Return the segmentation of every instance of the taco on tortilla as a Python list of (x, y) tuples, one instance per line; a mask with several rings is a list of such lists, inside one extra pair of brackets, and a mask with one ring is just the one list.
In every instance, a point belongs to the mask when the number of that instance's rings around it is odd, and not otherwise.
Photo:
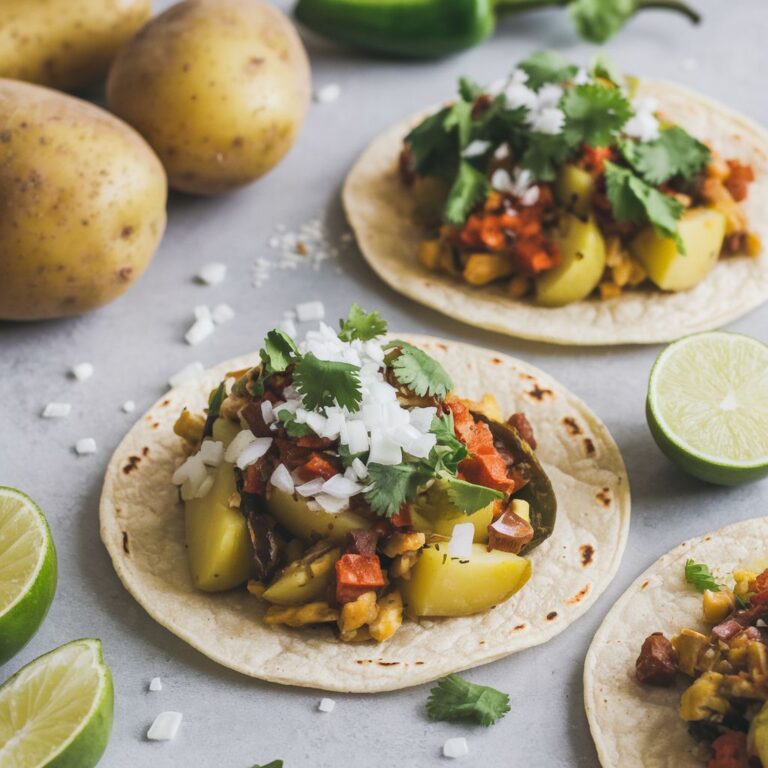
[(371, 145), (356, 163), (345, 184), (344, 205), (364, 256), (383, 279), (408, 296), (466, 322), (518, 336), (568, 343), (598, 344), (660, 341), (721, 325), (768, 298), (768, 260), (760, 255), (767, 230), (761, 208), (768, 192), (768, 134), (742, 118), (679, 88), (621, 77), (602, 61), (582, 70), (554, 53), (540, 52), (519, 63), (508, 78), (484, 87), (462, 77), (457, 98), (441, 109), (394, 127)]
[(299, 344), (282, 329), (269, 331), (256, 359), (219, 370), (213, 389), (196, 383), (171, 393), (135, 427), (115, 454), (105, 481), (101, 510), (103, 538), (127, 587), (162, 623), (222, 663), (268, 680), (344, 690), (379, 690), (413, 684), (486, 661), (546, 639), (582, 612), (612, 576), (624, 545), (628, 516), (628, 488), (619, 453), (602, 426), (574, 398), (539, 376), (502, 358), (448, 343), (387, 337), (385, 320), (354, 305), (337, 332), (323, 323)]
[(603, 767), (706, 766), (710, 768), (760, 768), (768, 765), (768, 575), (764, 544), (768, 518), (759, 518), (730, 526), (705, 537), (684, 543), (645, 572), (611, 610), (590, 648), (585, 668), (585, 696), (587, 712)]

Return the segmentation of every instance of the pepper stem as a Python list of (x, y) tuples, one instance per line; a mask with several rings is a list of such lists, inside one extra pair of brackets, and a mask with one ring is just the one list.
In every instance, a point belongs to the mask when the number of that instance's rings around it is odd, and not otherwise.
[(701, 17), (697, 11), (685, 3), (680, 0), (638, 0), (636, 10), (654, 9), (669, 10), (683, 14), (692, 22), (696, 24), (700, 23)]
[[(532, 9), (548, 7), (563, 7), (571, 4), (574, 0), (493, 0), (494, 7), (498, 13), (514, 13)], [(698, 23), (702, 20), (700, 14), (694, 9), (681, 0), (636, 0), (635, 11), (650, 9), (657, 9), (674, 11), (684, 15), (693, 23)]]

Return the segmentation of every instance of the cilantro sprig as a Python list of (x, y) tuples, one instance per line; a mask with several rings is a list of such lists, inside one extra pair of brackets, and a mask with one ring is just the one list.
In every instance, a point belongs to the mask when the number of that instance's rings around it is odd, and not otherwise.
[(431, 689), (426, 706), (428, 716), (433, 720), (453, 721), (458, 720), (473, 720), (487, 727), (493, 724), (510, 711), (509, 695), (493, 688), (472, 683), (453, 673), (439, 681), (438, 685)]
[(355, 340), (369, 341), (385, 334), (387, 330), (387, 323), (377, 311), (365, 312), (357, 303), (353, 303), (349, 311), (347, 319), (339, 321), (340, 329), (338, 335), (341, 340), (348, 342)]
[(322, 410), (337, 403), (351, 411), (356, 411), (362, 398), (359, 367), (346, 363), (321, 360), (311, 353), (306, 353), (293, 369), (293, 384), (301, 395), (305, 407), (310, 410)]
[(698, 591), (703, 593), (705, 590), (716, 591), (720, 591), (721, 587), (716, 581), (709, 567), (705, 564), (701, 563), (697, 563), (692, 559), (687, 559), (685, 565), (685, 578), (688, 583), (695, 587)]
[(443, 397), (454, 387), (451, 379), (445, 370), (436, 360), (420, 349), (402, 340), (393, 340), (383, 348), (394, 352), (388, 356), (387, 360), (397, 381), (410, 389), (418, 396), (434, 396)]
[(631, 167), (647, 182), (654, 185), (662, 184), (677, 176), (688, 181), (706, 166), (710, 159), (711, 153), (708, 147), (694, 138), (686, 131), (678, 126), (672, 126), (662, 130), (658, 138), (652, 141), (644, 143), (630, 140), (623, 140), (619, 144), (622, 154)]

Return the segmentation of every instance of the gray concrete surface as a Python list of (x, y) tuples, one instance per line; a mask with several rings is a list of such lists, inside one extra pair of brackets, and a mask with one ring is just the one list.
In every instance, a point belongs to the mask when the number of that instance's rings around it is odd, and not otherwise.
[[(582, 706), (582, 662), (592, 635), (612, 603), (637, 574), (679, 541), (729, 522), (767, 513), (768, 482), (735, 489), (712, 488), (682, 475), (660, 455), (646, 427), (643, 410), (647, 377), (658, 348), (575, 349), (535, 344), (473, 330), (409, 302), (380, 284), (352, 246), (320, 269), (277, 273), (259, 290), (250, 285), (253, 260), (274, 254), (267, 242), (278, 222), (292, 230), (319, 216), (336, 240), (345, 229), (339, 202), (339, 187), (352, 160), (374, 135), (393, 121), (451, 94), (459, 73), (490, 81), (535, 48), (551, 47), (584, 61), (592, 50), (575, 38), (564, 11), (547, 11), (504, 21), (492, 42), (460, 56), (437, 63), (398, 63), (356, 55), (308, 38), (315, 86), (337, 81), (343, 90), (336, 104), (313, 105), (299, 143), (284, 163), (265, 179), (237, 193), (212, 199), (172, 196), (168, 232), (146, 276), (121, 299), (98, 311), (76, 319), (34, 324), (0, 323), (0, 482), (24, 489), (37, 499), (49, 518), (60, 556), (60, 586), (51, 613), (38, 635), (20, 655), (0, 669), (0, 679), (59, 643), (82, 636), (102, 637), (116, 683), (116, 715), (112, 741), (100, 765), (107, 768), (247, 768), (282, 757), (287, 768), (439, 766), (448, 763), (439, 753), (448, 736), (466, 735), (472, 751), (459, 765), (594, 768), (598, 765)], [(208, 365), (254, 347), (285, 308), (315, 297), (323, 299), (332, 319), (343, 315), (352, 300), (385, 313), (394, 328), (435, 334), (492, 347), (543, 367), (584, 398), (608, 425), (623, 451), (632, 483), (634, 508), (629, 544), (618, 578), (589, 614), (549, 644), (470, 672), (468, 678), (510, 691), (512, 712), (493, 728), (429, 723), (423, 710), (429, 686), (378, 696), (334, 696), (338, 705), (332, 715), (315, 712), (320, 693), (265, 684), (218, 667), (151, 620), (122, 587), (99, 540), (97, 512), (102, 475), (112, 450), (138, 414), (162, 393), (168, 376), (195, 359)], [(765, 84), (768, 13), (763, 0), (693, 0), (706, 17), (699, 29), (670, 14), (646, 12), (607, 46), (624, 70), (690, 85), (765, 124), (768, 120)], [(227, 301), (238, 317), (197, 348), (181, 341), (195, 304)], [(175, 743), (147, 743), (143, 736), (156, 713), (170, 708), (185, 714)], [(225, 284), (203, 288), (191, 279), (200, 266), (216, 258), (230, 267)], [(767, 305), (729, 328), (767, 339)], [(73, 414), (64, 421), (41, 420), (38, 412), (50, 400), (72, 402)], [(81, 384), (66, 377), (68, 367), (84, 360), (95, 364), (95, 376)], [(77, 458), (71, 447), (82, 436), (93, 436), (99, 445), (96, 455)], [(162, 693), (146, 693), (152, 676), (163, 677)], [(129, 417), (119, 409), (128, 398), (137, 402), (137, 413)]]

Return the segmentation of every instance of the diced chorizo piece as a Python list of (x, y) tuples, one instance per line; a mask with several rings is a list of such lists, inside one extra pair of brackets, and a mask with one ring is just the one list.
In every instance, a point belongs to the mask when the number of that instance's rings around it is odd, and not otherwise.
[(336, 598), (338, 603), (342, 604), (356, 600), (363, 593), (371, 590), (375, 590), (385, 585), (385, 581), (378, 555), (343, 554), (336, 563)]
[(523, 412), (513, 413), (508, 420), (508, 424), (518, 431), (521, 437), (529, 444), (531, 448), (535, 450), (537, 446), (532, 426)]
[(350, 531), (348, 537), (347, 552), (352, 554), (367, 555), (375, 555), (380, 533), (380, 531), (361, 529)]
[(671, 642), (662, 633), (658, 632), (647, 637), (642, 646), (641, 651), (636, 663), (636, 673), (639, 683), (661, 687), (668, 687), (674, 683), (677, 671), (675, 660), (675, 653)]
[(251, 401), (245, 406), (241, 412), (242, 417), (244, 418), (253, 434), (258, 437), (273, 437), (273, 433), (269, 428), (264, 419), (260, 402)]
[(489, 537), (488, 550), (498, 550), (518, 554), (524, 546), (532, 540), (534, 532), (530, 523), (515, 513), (509, 508), (496, 520), (488, 528)]

